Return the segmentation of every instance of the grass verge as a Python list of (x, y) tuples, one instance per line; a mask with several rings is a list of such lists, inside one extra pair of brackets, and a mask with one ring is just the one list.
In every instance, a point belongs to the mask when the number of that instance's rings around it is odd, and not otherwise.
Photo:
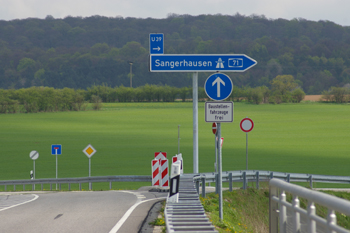
[[(203, 206), (209, 219), (219, 232), (248, 233), (269, 233), (269, 192), (267, 188), (257, 190), (252, 188), (245, 190), (235, 190), (232, 192), (227, 191), (223, 192), (223, 221), (220, 220), (219, 215), (219, 204), (218, 195), (214, 193), (210, 193), (200, 199)], [(347, 229), (350, 229), (350, 217), (336, 211), (337, 220), (337, 224)], [(336, 196), (350, 201), (350, 193), (345, 192), (325, 191), (325, 193)], [(325, 218), (327, 214), (327, 208), (316, 204), (316, 211), (318, 216)], [(300, 206), (305, 209), (307, 206), (307, 200), (300, 198)], [(291, 201), (292, 197), (289, 193), (287, 196), (287, 201)]]

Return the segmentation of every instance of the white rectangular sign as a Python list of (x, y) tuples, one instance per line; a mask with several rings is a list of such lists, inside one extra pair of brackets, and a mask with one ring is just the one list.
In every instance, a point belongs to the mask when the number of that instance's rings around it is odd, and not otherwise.
[(233, 102), (227, 101), (217, 101), (213, 102), (206, 102), (205, 105), (205, 121), (208, 122), (233, 122)]

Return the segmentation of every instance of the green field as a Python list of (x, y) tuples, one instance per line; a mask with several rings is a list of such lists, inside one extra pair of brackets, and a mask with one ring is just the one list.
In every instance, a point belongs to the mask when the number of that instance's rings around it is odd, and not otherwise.
[[(184, 172), (193, 173), (192, 140), (192, 103), (174, 102), (176, 103), (117, 103), (103, 104), (102, 111), (62, 112), (0, 115), (0, 150), (0, 180), (19, 179), (29, 179), (29, 171), (33, 169), (33, 162), (29, 157), (29, 151), (37, 150), (40, 156), (36, 163), (36, 178), (55, 178), (55, 156), (51, 154), (51, 144), (62, 144), (62, 154), (58, 158), (58, 177), (81, 177), (88, 176), (88, 159), (82, 151), (89, 142), (98, 150), (92, 158), (92, 176), (119, 175), (151, 175), (151, 161), (156, 151), (166, 151), (170, 158), (178, 152), (178, 125), (180, 125), (181, 149), (184, 160)], [(234, 103), (234, 123), (222, 123), (223, 149), (223, 170), (245, 170), (245, 157), (246, 135), (240, 130), (239, 121), (248, 115), (255, 123), (253, 131), (249, 133), (249, 169), (329, 175), (350, 175), (350, 104), (333, 104), (311, 103), (271, 105), (255, 105), (243, 103)], [(202, 101), (199, 105), (199, 172), (213, 172), (215, 158), (214, 137), (211, 128), (211, 124), (204, 121), (204, 105)]]

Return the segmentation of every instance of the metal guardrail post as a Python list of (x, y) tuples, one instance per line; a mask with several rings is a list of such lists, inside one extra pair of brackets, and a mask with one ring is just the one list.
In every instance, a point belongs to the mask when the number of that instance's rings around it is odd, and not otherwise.
[(232, 172), (230, 172), (228, 176), (229, 180), (229, 191), (232, 192), (233, 190), (232, 176)]
[(16, 191), (16, 185), (14, 185), (14, 191)]
[(61, 192), (61, 183), (59, 183), (59, 189)]
[(109, 184), (109, 188), (111, 191), (112, 187), (112, 181), (110, 181)]
[(52, 191), (52, 183), (50, 183), (50, 191)]
[(293, 209), (293, 232), (300, 232), (300, 213), (296, 211), (300, 206), (300, 202), (298, 198), (298, 196), (294, 195), (293, 196), (293, 203), (292, 203), (294, 211)]
[(316, 215), (316, 209), (314, 203), (311, 201), (308, 202), (307, 213), (307, 218), (308, 218), (307, 220), (308, 232), (316, 232), (316, 222), (310, 217)]
[(256, 189), (259, 189), (259, 171), (257, 171), (256, 174)]
[(71, 189), (71, 184), (69, 182), (68, 187), (69, 192)]
[(313, 179), (311, 174), (309, 177), (309, 180), (310, 188), (313, 189)]
[(205, 191), (206, 188), (205, 177), (203, 177), (201, 178), (202, 184), (202, 197), (204, 198), (206, 195), (206, 189)]
[(83, 190), (82, 189), (82, 186), (80, 182), (79, 184), (79, 191)]
[(286, 180), (289, 184), (290, 182), (290, 174), (287, 175), (287, 180)]
[(273, 196), (278, 196), (278, 189), (275, 187), (271, 187), (270, 185), (269, 192), (269, 229), (269, 233), (278, 233), (278, 213), (277, 215), (278, 208), (278, 204), (277, 202), (273, 202), (272, 199)]
[(25, 184), (23, 184), (23, 191), (25, 191)]
[(336, 216), (334, 210), (332, 210), (328, 209), (327, 220), (327, 224), (328, 232), (332, 233), (335, 231), (332, 231), (332, 228), (331, 230), (330, 225), (336, 225)]
[(4, 186), (5, 191), (7, 191), (7, 185)]
[[(280, 233), (287, 233), (287, 211), (285, 206), (280, 204), (279, 208), (280, 216)], [(284, 191), (281, 191), (279, 199), (281, 203), (286, 201), (286, 195)]]
[(273, 172), (270, 172), (270, 179), (273, 179), (274, 177), (274, 176)]
[(243, 175), (243, 190), (246, 190), (247, 188), (247, 184), (246, 173), (244, 170)]
[(199, 196), (199, 180), (196, 181), (196, 187), (197, 193)]
[(215, 193), (218, 194), (219, 193), (218, 182), (219, 182), (218, 179), (219, 181), (218, 175), (216, 172), (215, 177)]

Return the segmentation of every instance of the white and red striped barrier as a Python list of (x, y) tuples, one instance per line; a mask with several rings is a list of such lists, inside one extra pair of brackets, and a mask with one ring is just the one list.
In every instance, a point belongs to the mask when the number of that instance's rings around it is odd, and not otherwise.
[(158, 186), (160, 185), (159, 176), (160, 178), (159, 173), (159, 160), (155, 159), (153, 159), (151, 164), (152, 166), (152, 186)]
[(159, 161), (161, 161), (160, 166), (161, 164), (160, 172), (161, 176), (160, 181), (161, 181), (160, 183), (162, 188), (169, 188), (169, 177), (168, 164), (168, 160), (166, 159), (162, 160)]
[(162, 188), (169, 188), (169, 175), (168, 160), (166, 159), (167, 153), (165, 152), (155, 152), (155, 157), (153, 161), (152, 159), (152, 186), (158, 186)]
[(165, 152), (155, 152), (155, 159), (162, 160), (162, 159), (166, 159), (167, 157), (167, 153)]

